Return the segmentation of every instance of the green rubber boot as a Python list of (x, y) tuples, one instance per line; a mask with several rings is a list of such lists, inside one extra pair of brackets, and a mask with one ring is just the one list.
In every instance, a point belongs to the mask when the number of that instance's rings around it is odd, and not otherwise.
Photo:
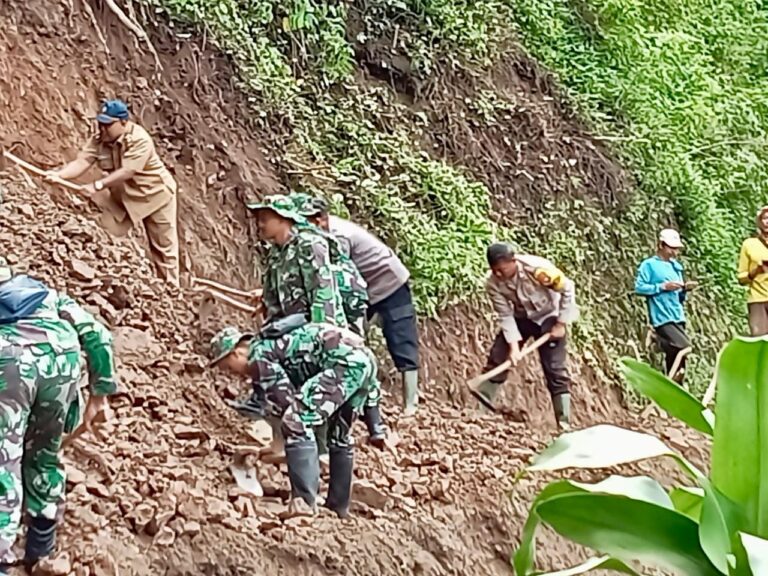
[(552, 399), (553, 406), (557, 423), (561, 430), (567, 431), (571, 429), (570, 422), (570, 413), (571, 415), (570, 405), (571, 397), (569, 393), (565, 393), (554, 397)]
[(411, 371), (402, 372), (403, 386), (403, 406), (404, 404), (403, 416), (408, 417), (412, 416), (417, 412), (418, 398), (418, 370), (413, 370)]

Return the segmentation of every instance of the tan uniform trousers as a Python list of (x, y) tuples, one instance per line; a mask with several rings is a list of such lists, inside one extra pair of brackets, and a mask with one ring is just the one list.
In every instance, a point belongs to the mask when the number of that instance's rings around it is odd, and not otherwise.
[(756, 302), (748, 304), (748, 311), (750, 330), (752, 336), (761, 336), (768, 335), (768, 302)]
[[(149, 254), (159, 277), (176, 287), (180, 285), (179, 275), (180, 271), (179, 248), (177, 217), (177, 197), (175, 193), (171, 200), (142, 220), (147, 236), (149, 244)], [(101, 219), (101, 223), (104, 228), (115, 236), (124, 236), (129, 232), (133, 225), (123, 206), (110, 197), (108, 192), (93, 200), (104, 209)]]

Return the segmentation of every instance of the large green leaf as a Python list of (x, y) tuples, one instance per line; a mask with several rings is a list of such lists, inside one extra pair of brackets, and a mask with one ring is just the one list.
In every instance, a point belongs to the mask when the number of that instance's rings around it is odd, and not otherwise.
[(711, 436), (713, 432), (712, 424), (714, 420), (711, 412), (697, 399), (682, 387), (661, 373), (646, 364), (630, 358), (622, 358), (620, 362), (621, 369), (628, 383), (642, 394), (648, 397), (667, 413), (695, 429)]
[(528, 471), (553, 471), (568, 468), (607, 468), (635, 461), (662, 456), (669, 456), (677, 460), (685, 472), (697, 480), (703, 474), (686, 460), (674, 452), (656, 437), (614, 426), (604, 424), (561, 435), (541, 453), (534, 457)]
[(592, 558), (579, 565), (568, 569), (560, 570), (554, 572), (538, 573), (534, 576), (576, 576), (587, 573), (593, 570), (608, 570), (628, 574), (632, 576), (643, 576), (620, 560), (607, 556), (603, 556), (596, 558)]
[(704, 495), (699, 526), (699, 535), (701, 546), (713, 564), (724, 573), (728, 573), (729, 565), (733, 564), (735, 554), (734, 545), (737, 541), (737, 535), (744, 525), (745, 519), (742, 510), (714, 487), (708, 480), (702, 480)]
[(595, 484), (580, 483), (567, 480), (556, 481), (545, 487), (539, 494), (531, 506), (531, 511), (523, 528), (520, 545), (514, 555), (513, 560), (513, 566), (517, 576), (524, 576), (530, 573), (535, 567), (535, 533), (540, 521), (537, 511), (537, 506), (541, 503), (554, 497), (569, 493), (585, 493), (589, 492), (621, 495), (656, 504), (665, 507), (672, 508), (672, 502), (662, 486), (655, 480), (647, 476), (633, 477), (611, 476)]
[(741, 541), (746, 551), (747, 556), (752, 573), (756, 576), (768, 575), (768, 540), (744, 533), (740, 533)]
[(538, 505), (537, 512), (542, 520), (563, 536), (575, 542), (627, 562), (635, 560), (669, 570), (685, 576), (721, 576), (721, 572), (710, 562), (699, 543), (698, 526), (688, 517), (675, 511), (651, 503), (615, 495), (583, 493), (573, 493), (556, 496)]
[(747, 520), (745, 530), (763, 538), (768, 537), (768, 338), (736, 338), (723, 349), (718, 366), (716, 403), (717, 419), (715, 424), (711, 468), (711, 478), (716, 488), (732, 501), (744, 509)]
[(678, 487), (671, 490), (669, 494), (676, 510), (684, 514), (698, 523), (700, 517), (704, 494), (703, 489), (695, 487)]

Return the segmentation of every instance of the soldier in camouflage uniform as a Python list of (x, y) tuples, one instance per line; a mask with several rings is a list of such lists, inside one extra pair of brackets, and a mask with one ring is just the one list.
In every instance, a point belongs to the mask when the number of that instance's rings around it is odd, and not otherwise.
[[(338, 326), (347, 327), (360, 334), (367, 307), (366, 284), (356, 267), (340, 248), (334, 237), (314, 226), (295, 212), (293, 199), (284, 195), (271, 195), (258, 204), (249, 204), (248, 208), (258, 214), (261, 236), (272, 244), (267, 256), (263, 285), (262, 305), (265, 311), (265, 325), (293, 314), (302, 313), (312, 322), (329, 322)], [(380, 388), (377, 381), (369, 402), (374, 409), (366, 411), (364, 418), (369, 431), (369, 442), (382, 447), (386, 433), (378, 408)], [(318, 432), (321, 442), (321, 453), (325, 453), (323, 430)], [(276, 436), (279, 432), (273, 426), (273, 431)]]
[(63, 433), (73, 431), (79, 415), (80, 352), (85, 351), (90, 380), (90, 396), (82, 420), (89, 427), (99, 413), (106, 408), (107, 396), (116, 392), (111, 335), (107, 329), (69, 297), (50, 289), (40, 282), (24, 275), (14, 276), (5, 259), (0, 258), (0, 557), (0, 574), (15, 562), (12, 547), (16, 539), (22, 515), (22, 500), (30, 520), (24, 562), (29, 568), (54, 550), (56, 525), (62, 514), (65, 496), (65, 471), (59, 456)]
[(347, 516), (351, 493), (353, 462), (353, 445), (350, 432), (357, 412), (364, 405), (371, 381), (376, 379), (376, 361), (371, 351), (365, 347), (363, 339), (349, 330), (328, 324), (304, 323), (292, 325), (274, 338), (259, 337), (227, 327), (215, 336), (211, 343), (213, 358), (211, 365), (217, 365), (239, 374), (251, 376), (255, 393), (263, 402), (262, 414), (281, 414), (282, 430), (285, 440), (285, 450), (292, 490), (292, 506), (298, 514), (313, 514), (319, 485), (319, 462), (314, 430), (327, 422), (329, 430), (330, 479), (326, 506), (342, 517)]

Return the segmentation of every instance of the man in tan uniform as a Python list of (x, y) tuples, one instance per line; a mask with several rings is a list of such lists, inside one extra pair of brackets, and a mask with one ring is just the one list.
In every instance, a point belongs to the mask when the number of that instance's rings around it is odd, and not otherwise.
[(97, 118), (99, 133), (91, 138), (74, 161), (51, 173), (52, 178), (75, 179), (82, 175), (96, 162), (106, 176), (85, 186), (85, 191), (105, 210), (101, 222), (108, 231), (119, 236), (126, 234), (133, 225), (143, 223), (148, 237), (151, 257), (159, 276), (175, 286), (179, 286), (179, 248), (177, 226), (177, 183), (158, 155), (153, 140), (144, 128), (130, 121), (127, 105), (118, 99), (104, 102)]

